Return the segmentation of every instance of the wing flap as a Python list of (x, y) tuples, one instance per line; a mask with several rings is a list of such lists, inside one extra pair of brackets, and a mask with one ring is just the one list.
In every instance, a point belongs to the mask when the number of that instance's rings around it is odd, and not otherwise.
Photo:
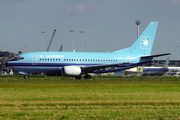
[(114, 64), (104, 64), (98, 65), (86, 66), (82, 67), (82, 70), (98, 70), (103, 69), (109, 67), (116, 67), (122, 65), (124, 63), (118, 63)]

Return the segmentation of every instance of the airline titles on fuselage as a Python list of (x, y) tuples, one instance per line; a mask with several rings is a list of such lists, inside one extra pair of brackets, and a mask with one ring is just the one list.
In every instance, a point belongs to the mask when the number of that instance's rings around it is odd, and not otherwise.
[[(64, 58), (64, 55), (46, 55), (47, 58)], [(44, 55), (40, 55), (41, 59), (43, 56)]]

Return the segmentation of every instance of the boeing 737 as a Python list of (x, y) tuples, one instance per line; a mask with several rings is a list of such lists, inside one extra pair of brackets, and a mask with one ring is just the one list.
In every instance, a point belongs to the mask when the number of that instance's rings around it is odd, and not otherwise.
[[(85, 75), (85, 79), (90, 79), (91, 77), (92, 76), (88, 73), (100, 73), (115, 72), (139, 66), (148, 63), (152, 62), (155, 57), (163, 56), (165, 55), (169, 55), (170, 53), (163, 54), (151, 55), (151, 51), (153, 46), (155, 36), (158, 25), (158, 22), (151, 22), (135, 42), (130, 47), (120, 50), (109, 53), (97, 52), (55, 52), (50, 51), (46, 52), (33, 52), (21, 54), (16, 57), (13, 59), (7, 62), (7, 67), (17, 71), (31, 73), (43, 73), (49, 75), (54, 75), (71, 76), (76, 78), (77, 79), (81, 79), (81, 75)], [(25, 76), (26, 79), (29, 76)]]

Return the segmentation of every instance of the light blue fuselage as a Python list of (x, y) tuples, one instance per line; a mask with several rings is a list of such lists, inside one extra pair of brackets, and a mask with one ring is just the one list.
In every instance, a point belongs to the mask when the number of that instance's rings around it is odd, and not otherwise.
[(138, 63), (140, 62), (139, 56), (134, 54), (133, 56), (133, 54), (130, 56), (122, 55), (115, 53), (104, 53), (78, 52), (30, 52), (32, 53), (27, 53), (17, 56), (17, 58), (24, 58), (16, 61), (12, 61), (8, 62), (8, 66), (13, 69), (18, 71), (34, 73), (57, 73), (55, 74), (61, 73), (61, 71), (62, 67), (67, 66), (77, 66), (82, 67), (86, 66), (99, 65), (112, 64), (125, 63), (115, 68), (104, 69), (106, 70), (87, 71), (90, 73), (99, 72), (112, 72), (121, 70), (125, 68), (139, 65), (148, 61), (143, 61), (142, 63)]

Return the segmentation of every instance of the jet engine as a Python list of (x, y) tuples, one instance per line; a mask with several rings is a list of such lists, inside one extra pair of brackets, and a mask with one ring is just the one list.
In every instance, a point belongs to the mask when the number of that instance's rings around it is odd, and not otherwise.
[(61, 74), (64, 76), (80, 76), (81, 74), (81, 68), (77, 66), (66, 66), (62, 68)]

